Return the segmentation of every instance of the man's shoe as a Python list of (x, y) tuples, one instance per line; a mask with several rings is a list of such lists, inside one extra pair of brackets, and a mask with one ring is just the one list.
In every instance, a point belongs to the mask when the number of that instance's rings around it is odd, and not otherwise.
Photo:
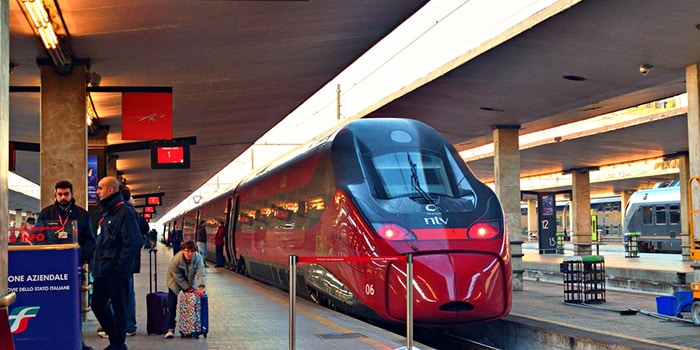
[(174, 337), (174, 329), (169, 329), (165, 335), (165, 337), (163, 338), (169, 339)]
[(126, 335), (129, 336), (134, 336), (136, 335), (136, 331), (132, 331), (134, 332), (126, 332)]
[(99, 330), (97, 333), (99, 337), (104, 338), (108, 338), (108, 337), (107, 333), (103, 330)]
[(221, 265), (216, 265), (213, 267), (217, 268), (221, 268), (225, 266)]

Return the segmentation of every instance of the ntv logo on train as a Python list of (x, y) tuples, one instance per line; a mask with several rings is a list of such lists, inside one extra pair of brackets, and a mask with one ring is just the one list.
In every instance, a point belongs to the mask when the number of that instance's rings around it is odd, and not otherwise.
[[(449, 219), (437, 216), (431, 216), (429, 217), (425, 217), (423, 218), (425, 225), (447, 225)], [(425, 206), (425, 210), (430, 214), (435, 215), (440, 213), (436, 213), (438, 207), (434, 204), (429, 204)]]

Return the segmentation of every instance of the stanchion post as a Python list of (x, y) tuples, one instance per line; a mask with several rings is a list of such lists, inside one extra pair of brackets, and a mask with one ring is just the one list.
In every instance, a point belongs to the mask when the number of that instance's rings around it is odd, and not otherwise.
[(296, 264), (298, 260), (298, 256), (293, 254), (289, 256), (289, 350), (295, 350), (295, 310), (296, 288)]
[(407, 292), (407, 307), (406, 324), (407, 350), (413, 350), (413, 287), (413, 269), (412, 254), (407, 254), (406, 260), (407, 266), (406, 270), (407, 280), (406, 286)]

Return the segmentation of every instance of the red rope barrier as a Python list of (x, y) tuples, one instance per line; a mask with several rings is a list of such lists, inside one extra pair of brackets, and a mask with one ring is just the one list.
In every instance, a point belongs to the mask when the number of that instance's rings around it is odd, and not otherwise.
[(385, 261), (406, 261), (406, 256), (400, 256), (373, 257), (363, 257), (359, 256), (353, 257), (329, 256), (307, 257), (298, 257), (298, 262), (316, 263), (321, 262), (362, 262)]

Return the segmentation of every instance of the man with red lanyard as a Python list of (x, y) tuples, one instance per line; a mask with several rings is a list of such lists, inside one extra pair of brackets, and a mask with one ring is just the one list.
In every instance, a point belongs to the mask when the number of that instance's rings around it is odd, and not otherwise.
[(136, 215), (125, 203), (123, 197), (119, 191), (119, 182), (116, 178), (109, 176), (100, 180), (96, 191), (102, 210), (97, 230), (97, 240), (93, 274), (95, 278), (94, 283), (92, 309), (98, 321), (108, 336), (110, 344), (106, 349), (113, 350), (126, 350), (127, 300), (129, 293), (129, 280), (132, 276), (135, 261), (140, 252), (143, 242), (140, 233)]
[[(55, 203), (42, 209), (37, 219), (38, 224), (43, 226), (48, 222), (57, 222), (60, 228), (56, 232), (58, 238), (66, 238), (61, 235), (67, 235), (67, 230), (64, 226), (71, 221), (76, 221), (78, 230), (78, 242), (80, 249), (80, 261), (81, 266), (85, 263), (90, 264), (92, 259), (96, 244), (94, 232), (89, 213), (83, 208), (75, 204), (75, 200), (73, 197), (73, 185), (68, 181), (58, 181), (54, 187), (54, 193)], [(83, 343), (83, 344), (83, 350), (91, 349)]]

